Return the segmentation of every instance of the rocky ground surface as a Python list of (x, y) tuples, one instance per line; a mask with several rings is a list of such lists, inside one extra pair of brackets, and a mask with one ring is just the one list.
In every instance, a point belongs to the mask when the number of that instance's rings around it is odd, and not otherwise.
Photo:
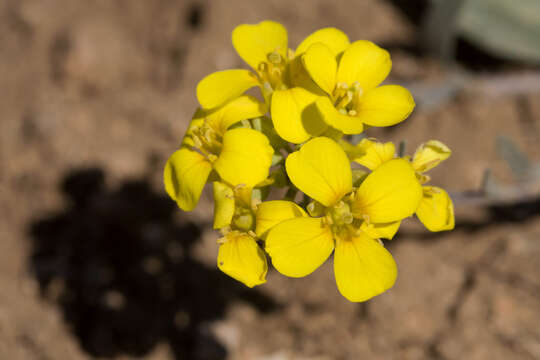
[[(207, 191), (195, 213), (183, 214), (166, 198), (161, 183), (162, 166), (179, 142), (196, 106), (195, 85), (209, 71), (243, 66), (230, 44), (230, 33), (236, 24), (274, 18), (287, 26), (292, 47), (317, 27), (338, 26), (353, 39), (369, 39), (392, 49), (394, 65), (392, 80), (399, 83), (441, 81), (446, 71), (436, 62), (407, 49), (415, 48), (416, 27), (393, 5), (378, 0), (295, 1), (128, 1), (6, 0), (0, 3), (0, 320), (0, 359), (93, 359), (256, 359), (263, 360), (311, 359), (540, 359), (540, 241), (540, 203), (536, 199), (511, 207), (484, 208), (456, 203), (457, 228), (446, 234), (430, 234), (411, 220), (388, 246), (398, 262), (400, 274), (395, 288), (365, 304), (351, 304), (339, 295), (334, 282), (331, 260), (304, 279), (288, 279), (270, 270), (267, 284), (250, 291), (215, 269), (216, 235), (208, 227), (212, 199)], [(453, 192), (479, 189), (485, 169), (490, 168), (503, 181), (513, 181), (508, 169), (495, 152), (496, 135), (505, 134), (534, 160), (540, 157), (540, 93), (494, 98), (481, 93), (463, 93), (450, 101), (429, 109), (420, 107), (403, 125), (369, 134), (384, 139), (407, 139), (411, 152), (419, 143), (434, 138), (449, 144), (455, 153), (441, 168), (432, 172), (433, 182)], [(526, 71), (513, 65), (511, 71)]]

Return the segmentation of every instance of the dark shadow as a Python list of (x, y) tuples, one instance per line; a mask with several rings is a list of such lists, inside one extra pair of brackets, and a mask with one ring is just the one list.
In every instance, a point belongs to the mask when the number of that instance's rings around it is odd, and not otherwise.
[(168, 342), (177, 359), (225, 359), (227, 350), (212, 336), (208, 328), (209, 322), (222, 318), (228, 306), (235, 301), (246, 301), (262, 312), (272, 311), (278, 306), (272, 299), (235, 281), (212, 266), (207, 266), (191, 256), (190, 251), (201, 235), (201, 229), (193, 223), (173, 221), (173, 215), (179, 211), (174, 202), (163, 195), (153, 192), (145, 180), (125, 181), (117, 189), (109, 190), (105, 185), (103, 172), (99, 168), (74, 171), (64, 179), (61, 188), (69, 203), (66, 209), (36, 221), (30, 226), (31, 242), (30, 268), (38, 279), (42, 296), (58, 304), (66, 321), (84, 350), (93, 356), (110, 357), (118, 355), (141, 356), (151, 351), (158, 342)]
[(413, 24), (417, 26), (421, 25), (421, 24), (424, 19), (425, 14), (428, 9), (429, 5), (429, 0), (386, 0), (400, 10), (405, 17)]
[(204, 7), (202, 3), (195, 2), (193, 3), (192, 3), (188, 9), (187, 17), (186, 18), (186, 22), (189, 27), (190, 28), (194, 30), (201, 28), (204, 23), (203, 20), (203, 16), (205, 12), (205, 11)]

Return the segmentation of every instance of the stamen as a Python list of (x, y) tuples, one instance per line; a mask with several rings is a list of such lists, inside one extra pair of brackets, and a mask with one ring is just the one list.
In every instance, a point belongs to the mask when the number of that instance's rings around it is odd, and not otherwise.
[(199, 136), (195, 136), (195, 134), (192, 138), (193, 142), (195, 147), (200, 148), (202, 148), (203, 145), (201, 140), (200, 140)]
[(369, 225), (370, 223), (370, 219), (369, 215), (365, 214), (363, 214), (362, 217), (367, 224)]
[(221, 228), (220, 231), (223, 236), (223, 237), (217, 239), (216, 243), (220, 245), (226, 243), (228, 240), (226, 236), (230, 231), (231, 230), (230, 227), (223, 227), (225, 228)]
[(272, 93), (273, 91), (273, 89), (270, 83), (269, 82), (265, 82), (263, 85), (264, 90), (268, 92), (268, 93)]
[(276, 51), (273, 52), (268, 54), (267, 57), (268, 61), (273, 64), (277, 65), (281, 63), (282, 59), (281, 55)]
[(353, 221), (353, 217), (351, 213), (345, 213), (347, 214), (343, 214), (341, 218), (342, 218), (342, 222), (345, 224), (351, 224)]
[(326, 209), (325, 208), (321, 203), (314, 201), (313, 201), (309, 203), (306, 208), (309, 214), (313, 217), (317, 217), (322, 216), (325, 212)]
[(356, 116), (357, 114), (358, 113), (354, 110), (349, 110), (348, 115), (352, 116)]
[(287, 54), (287, 56), (289, 61), (293, 60), (295, 56), (293, 55), (295, 55), (293, 50), (292, 49), (288, 49)]
[(353, 97), (353, 92), (348, 90), (345, 95), (339, 102), (337, 105), (337, 108), (344, 108), (352, 101)]

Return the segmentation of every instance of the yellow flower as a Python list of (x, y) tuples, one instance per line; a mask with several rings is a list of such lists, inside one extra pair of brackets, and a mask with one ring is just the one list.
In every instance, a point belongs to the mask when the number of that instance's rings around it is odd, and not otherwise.
[(334, 53), (325, 45), (321, 43), (314, 44), (308, 49), (303, 57), (304, 65), (313, 80), (328, 96), (317, 98), (316, 107), (327, 124), (347, 134), (357, 134), (363, 131), (365, 125), (382, 127), (394, 125), (406, 119), (412, 111), (415, 105), (412, 97), (408, 90), (398, 85), (378, 86), (389, 74), (391, 67), (390, 55), (387, 51), (368, 41), (361, 40), (352, 43), (345, 50), (338, 62)]
[(236, 27), (232, 34), (232, 43), (240, 57), (254, 69), (255, 73), (248, 70), (238, 69), (219, 71), (211, 74), (202, 79), (197, 86), (197, 98), (203, 108), (215, 108), (230, 100), (239, 96), (252, 87), (259, 86), (267, 100), (273, 90), (286, 87), (286, 68), (288, 60), (288, 37), (286, 29), (281, 24), (271, 21), (263, 21), (257, 24), (243, 24)]
[(265, 254), (256, 242), (255, 225), (255, 208), (251, 199), (252, 189), (245, 186), (238, 186), (234, 188), (220, 182), (213, 182), (214, 198), (214, 229), (221, 229), (226, 234), (218, 240), (219, 248), (217, 260), (218, 268), (228, 275), (250, 287), (264, 283), (268, 267)]
[(403, 87), (395, 85), (378, 86), (387, 76), (391, 68), (391, 63), (389, 53), (369, 41), (357, 41), (349, 44), (347, 37), (335, 28), (331, 33), (327, 30), (325, 37), (314, 39), (299, 56), (305, 70), (316, 85), (312, 86), (303, 81), (300, 88), (294, 88), (283, 91), (279, 97), (275, 93), (271, 110), (276, 130), (287, 141), (300, 143), (320, 134), (330, 125), (345, 134), (357, 134), (363, 131), (365, 125), (374, 126), (389, 126), (394, 125), (406, 119), (412, 111), (415, 105), (411, 94)]
[[(448, 230), (452, 230), (455, 224), (453, 203), (446, 191), (441, 188), (432, 186), (423, 186), (423, 197), (416, 212), (417, 216), (427, 229), (433, 232)], [(423, 174), (433, 168), (446, 159), (451, 155), (451, 151), (446, 145), (439, 141), (431, 140), (424, 144), (420, 145), (413, 156), (412, 165), (416, 172), (418, 177), (423, 184), (430, 180), (429, 176)]]
[[(320, 29), (309, 36), (300, 44), (295, 52), (288, 48), (288, 35), (286, 30), (281, 24), (271, 21), (263, 21), (257, 24), (243, 24), (236, 27), (232, 34), (232, 43), (239, 56), (254, 70), (234, 69), (215, 72), (202, 79), (197, 86), (197, 97), (202, 107), (208, 109), (217, 107), (239, 96), (252, 87), (259, 87), (266, 102), (270, 105), (270, 99), (275, 92), (283, 90), (293, 86), (302, 86), (314, 91), (317, 87), (306, 73), (301, 62), (301, 56), (312, 43), (323, 42), (336, 51), (340, 51), (349, 44), (348, 38), (339, 30), (332, 28)], [(320, 121), (322, 126), (327, 126)]]
[(303, 143), (312, 137), (321, 135), (327, 130), (328, 126), (319, 114), (315, 106), (315, 100), (324, 94), (307, 73), (302, 60), (307, 50), (314, 44), (324, 44), (336, 57), (340, 56), (350, 43), (346, 34), (335, 28), (324, 28), (316, 31), (303, 40), (297, 48), (289, 64), (289, 76), (290, 80), (289, 89), (276, 90), (273, 94), (271, 106), (271, 112), (273, 123), (277, 133), (285, 140), (294, 143)]
[(204, 186), (212, 170), (216, 172), (223, 181), (233, 186), (242, 184), (250, 188), (261, 182), (267, 178), (272, 159), (273, 151), (266, 136), (260, 132), (249, 128), (241, 128), (227, 129), (232, 125), (242, 120), (258, 117), (266, 112), (265, 106), (250, 96), (243, 96), (233, 100), (217, 110), (208, 111), (198, 110), (195, 114), (180, 148), (168, 160), (164, 170), (164, 180), (165, 188), (170, 197), (177, 202), (178, 206), (187, 212), (193, 210), (197, 204)]
[[(268, 231), (265, 247), (276, 269), (283, 274), (292, 277), (307, 276), (323, 263), (335, 249), (334, 268), (338, 289), (349, 301), (364, 301), (385, 291), (394, 284), (397, 274), (396, 264), (390, 254), (369, 232), (395, 232), (396, 222), (413, 214), (417, 208), (422, 195), (421, 187), (410, 164), (406, 160), (396, 159), (388, 161), (367, 176), (357, 189), (353, 188), (350, 164), (346, 154), (339, 145), (332, 140), (324, 137), (317, 137), (307, 142), (300, 150), (289, 155), (286, 162), (286, 169), (292, 183), (320, 205), (311, 207), (312, 216), (319, 212), (322, 217), (309, 217), (297, 211), (297, 216), (278, 222)], [(284, 202), (288, 209), (280, 212), (289, 213), (293, 206)]]

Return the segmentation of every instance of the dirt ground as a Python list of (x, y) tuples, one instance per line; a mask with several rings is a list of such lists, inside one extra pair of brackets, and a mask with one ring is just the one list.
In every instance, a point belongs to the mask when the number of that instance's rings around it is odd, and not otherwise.
[[(374, 0), (295, 1), (285, 0), (132, 1), (0, 0), (0, 305), (0, 359), (209, 359), (308, 360), (349, 359), (540, 359), (540, 203), (537, 197), (509, 207), (481, 207), (456, 203), (457, 227), (453, 232), (432, 235), (411, 220), (388, 246), (401, 271), (394, 289), (364, 304), (349, 303), (337, 292), (330, 260), (313, 274), (303, 279), (287, 279), (271, 269), (267, 284), (250, 290), (216, 270), (216, 234), (209, 230), (211, 196), (207, 191), (194, 213), (182, 213), (165, 195), (160, 177), (165, 160), (176, 148), (196, 106), (195, 85), (205, 75), (216, 70), (244, 66), (231, 47), (230, 32), (238, 24), (270, 19), (280, 21), (288, 28), (291, 47), (312, 31), (325, 26), (338, 26), (353, 39), (368, 39), (390, 48), (394, 60), (392, 81), (400, 83), (443, 80), (446, 70), (435, 61), (408, 49), (416, 45), (416, 26), (390, 3)], [(453, 156), (439, 169), (432, 172), (433, 182), (455, 193), (479, 189), (484, 171), (489, 168), (503, 181), (513, 181), (508, 167), (496, 154), (495, 139), (500, 133), (510, 138), (535, 161), (540, 159), (540, 93), (495, 98), (476, 93), (465, 93), (430, 110), (419, 107), (410, 119), (395, 128), (369, 133), (382, 139), (407, 140), (410, 151), (426, 139), (440, 139), (454, 150)], [(507, 72), (505, 66), (484, 74)], [(508, 71), (526, 71), (515, 64)]]

